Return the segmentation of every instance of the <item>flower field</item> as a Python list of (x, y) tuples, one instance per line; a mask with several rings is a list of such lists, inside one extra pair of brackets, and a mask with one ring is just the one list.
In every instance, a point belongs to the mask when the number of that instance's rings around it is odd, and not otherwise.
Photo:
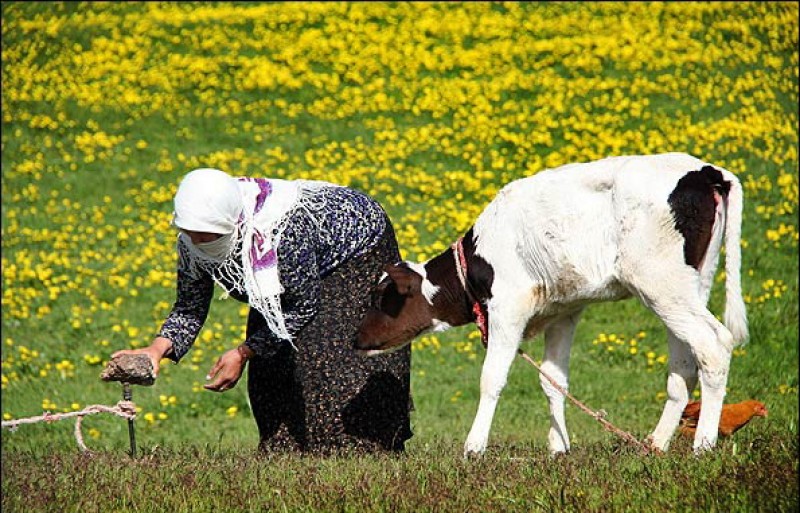
[[(215, 3), (36, 3), (2, 3), (2, 413), (5, 420), (117, 402), (121, 390), (98, 380), (102, 367), (116, 349), (148, 345), (172, 305), (176, 262), (171, 199), (181, 175), (196, 167), (217, 167), (233, 174), (326, 180), (360, 189), (379, 199), (393, 219), (404, 258), (420, 260), (435, 256), (470, 227), (476, 216), (506, 182), (550, 167), (614, 155), (685, 151), (737, 173), (745, 187), (743, 285), (751, 323), (751, 343), (735, 351), (729, 387), (731, 401), (756, 397), (771, 406), (763, 426), (796, 437), (798, 409), (798, 5), (794, 3)], [(231, 300), (216, 302), (195, 347), (178, 366), (165, 365), (155, 387), (134, 390), (141, 444), (217, 444), (254, 447), (256, 435), (243, 384), (219, 396), (202, 389), (203, 377), (219, 355), (242, 340), (247, 309)], [(667, 357), (664, 330), (651, 314), (633, 302), (590, 308), (579, 331), (573, 359), (575, 395), (615, 413), (615, 418), (643, 437), (655, 425), (664, 395)], [(474, 326), (422, 337), (414, 342), (415, 445), (442, 437), (460, 446), (473, 416), (483, 349)], [(498, 414), (492, 440), (532, 440), (544, 451), (548, 413), (533, 369), (516, 364)], [(70, 427), (52, 424), (3, 433), (2, 450), (75, 450)], [(90, 447), (125, 448), (128, 430), (121, 420), (94, 418), (85, 422)], [(570, 411), (575, 443), (604, 439), (591, 422)], [(712, 310), (721, 314), (721, 290), (714, 289)], [(524, 348), (540, 358), (541, 342), (528, 341)]]

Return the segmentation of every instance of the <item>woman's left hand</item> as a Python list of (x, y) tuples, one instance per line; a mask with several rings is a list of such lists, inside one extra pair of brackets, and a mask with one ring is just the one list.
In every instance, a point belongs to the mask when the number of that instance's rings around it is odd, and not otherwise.
[(233, 349), (226, 352), (221, 356), (210, 370), (206, 378), (208, 380), (214, 379), (214, 381), (205, 385), (204, 388), (214, 391), (221, 392), (228, 390), (235, 387), (243, 372), (247, 359), (240, 349)]

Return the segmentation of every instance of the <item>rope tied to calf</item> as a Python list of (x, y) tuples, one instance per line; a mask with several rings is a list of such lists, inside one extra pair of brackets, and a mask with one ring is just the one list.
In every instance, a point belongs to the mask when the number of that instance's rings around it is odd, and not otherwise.
[[(624, 440), (640, 448), (646, 454), (659, 451), (658, 449), (642, 442), (631, 434), (615, 426), (605, 418), (607, 414), (604, 410), (594, 411), (579, 401), (547, 374), (541, 368), (531, 357), (520, 349), (516, 352), (525, 360), (536, 368), (539, 373), (559, 392), (567, 398), (580, 409), (595, 419), (607, 430), (619, 436)], [(488, 346), (488, 321), (479, 301), (470, 291), (467, 276), (467, 263), (463, 247), (463, 237), (460, 237), (451, 247), (455, 259), (457, 276), (469, 300), (473, 303), (472, 310), (476, 317), (475, 321), (480, 331), (484, 346)]]
[(75, 417), (76, 421), (74, 432), (78, 446), (84, 452), (90, 452), (84, 442), (81, 427), (83, 417), (90, 415), (101, 413), (110, 413), (127, 419), (132, 421), (136, 416), (136, 407), (133, 402), (123, 400), (113, 406), (101, 405), (91, 405), (81, 410), (72, 412), (58, 413), (44, 412), (42, 416), (37, 416), (17, 419), (6, 421), (2, 421), (2, 428), (7, 428), (12, 432), (16, 430), (20, 425), (44, 422), (48, 423)]
[(535, 367), (542, 376), (549, 381), (551, 385), (580, 409), (591, 416), (596, 420), (607, 430), (619, 436), (626, 441), (640, 448), (644, 454), (648, 454), (652, 452), (660, 452), (656, 448), (642, 442), (631, 434), (615, 426), (609, 421), (605, 419), (607, 413), (603, 410), (594, 411), (578, 400), (562, 387), (552, 378), (544, 372), (538, 364), (527, 354), (520, 349), (518, 353), (523, 359)]

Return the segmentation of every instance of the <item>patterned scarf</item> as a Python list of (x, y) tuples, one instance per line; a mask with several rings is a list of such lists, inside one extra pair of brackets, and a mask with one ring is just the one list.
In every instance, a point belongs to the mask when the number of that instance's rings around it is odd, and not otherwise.
[[(235, 181), (236, 187), (232, 189), (222, 178), (219, 174), (203, 173), (193, 176), (198, 170), (189, 174), (181, 184), (175, 198), (175, 225), (184, 229), (188, 226), (201, 227), (212, 233), (223, 233), (230, 241), (227, 249), (210, 254), (203, 250), (203, 245), (194, 245), (185, 233), (179, 235), (189, 249), (188, 259), (181, 259), (178, 267), (196, 278), (198, 270), (205, 270), (229, 294), (235, 292), (247, 296), (250, 304), (262, 314), (273, 333), (283, 339), (291, 341), (291, 336), (286, 328), (280, 299), (283, 289), (279, 280), (277, 250), (290, 212), (299, 208), (310, 211), (324, 208), (324, 202), (316, 194), (322, 187), (334, 185), (325, 182), (309, 181), (291, 181), (255, 178), (227, 178)], [(232, 201), (233, 196), (238, 196), (237, 201)]]

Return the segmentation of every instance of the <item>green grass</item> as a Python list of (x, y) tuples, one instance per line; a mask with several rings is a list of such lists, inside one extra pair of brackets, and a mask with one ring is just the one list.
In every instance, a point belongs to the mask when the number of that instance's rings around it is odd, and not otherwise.
[[(517, 359), (495, 416), (488, 453), (478, 460), (462, 460), (461, 449), (476, 410), (483, 349), (473, 325), (416, 340), (412, 358), (413, 434), (404, 456), (341, 456), (326, 458), (256, 454), (257, 434), (243, 385), (221, 395), (201, 390), (204, 376), (220, 353), (240, 342), (245, 318), (235, 301), (215, 301), (201, 337), (180, 365), (165, 365), (155, 386), (134, 388), (140, 458), (129, 459), (127, 422), (110, 414), (86, 417), (82, 433), (94, 457), (79, 454), (70, 420), (2, 430), (2, 507), (12, 511), (797, 511), (798, 454), (798, 98), (797, 3), (551, 3), (542, 4), (206, 3), (200, 4), (3, 2), (2, 9), (2, 413), (6, 420), (118, 402), (122, 388), (98, 379), (104, 363), (118, 349), (149, 344), (174, 299), (174, 234), (169, 227), (172, 193), (180, 177), (194, 167), (218, 167), (230, 173), (328, 180), (366, 190), (382, 203), (393, 220), (405, 259), (432, 257), (465, 232), (502, 184), (548, 167), (620, 154), (686, 151), (738, 173), (745, 187), (742, 282), (749, 313), (751, 342), (734, 353), (726, 402), (761, 399), (770, 410), (701, 459), (691, 455), (691, 441), (677, 436), (668, 455), (642, 457), (572, 405), (566, 407), (573, 452), (554, 461), (547, 453), (548, 411), (535, 368)], [(572, 356), (570, 391), (591, 408), (606, 410), (610, 422), (642, 439), (654, 428), (661, 411), (667, 376), (665, 330), (656, 317), (635, 301), (592, 305), (579, 324)], [(723, 282), (716, 282), (709, 305), (714, 314), (724, 310)], [(253, 58), (265, 58), (263, 83), (252, 86)], [(542, 356), (541, 338), (522, 344), (536, 360)], [(614, 334), (623, 344), (600, 342)]]
[[(64, 453), (18, 452), (3, 458), (4, 509), (71, 512), (240, 511), (453, 511), (476, 512), (501, 511), (792, 511), (797, 505), (796, 459), (797, 441), (787, 441), (782, 435), (769, 432), (722, 444), (714, 458), (694, 458), (687, 443), (679, 444), (669, 455), (645, 457), (610, 440), (575, 449), (568, 457), (551, 458), (537, 447), (522, 443), (509, 442), (488, 452), (484, 458), (464, 460), (448, 442), (435, 439), (403, 456), (335, 456), (327, 458), (256, 454), (249, 450), (219, 450), (213, 447), (191, 446), (151, 449), (134, 461), (122, 454), (104, 453), (90, 457)], [(10, 470), (23, 468), (30, 469), (23, 473)]]

